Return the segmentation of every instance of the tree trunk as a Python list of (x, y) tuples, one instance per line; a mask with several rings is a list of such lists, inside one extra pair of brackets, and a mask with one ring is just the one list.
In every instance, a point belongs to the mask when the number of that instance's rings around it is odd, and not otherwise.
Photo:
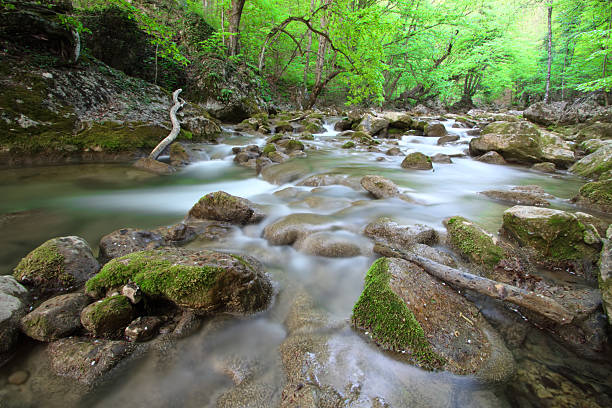
[[(608, 60), (608, 44), (610, 40), (610, 32), (612, 29), (612, 6), (611, 8), (611, 13), (608, 26), (608, 34), (604, 49), (606, 51), (604, 55), (603, 67), (602, 78), (605, 79), (607, 72), (606, 72)], [(609, 106), (609, 96), (608, 94), (609, 90), (604, 88), (605, 104), (607, 106)]]
[[(310, 68), (310, 58), (312, 46), (312, 31), (308, 29), (307, 33), (308, 37), (308, 43), (306, 51), (306, 61), (304, 71), (303, 80), (303, 84), (304, 94), (306, 94), (308, 90), (308, 86), (307, 82), (308, 78), (308, 72)], [(310, 9), (311, 16), (314, 11), (315, 4), (315, 0), (311, 0)]]
[(230, 33), (228, 51), (228, 55), (233, 56), (240, 54), (239, 37), (239, 29), (242, 12), (245, 4), (246, 0), (232, 0), (232, 8), (231, 13), (229, 19), (229, 26), (228, 28)]
[(184, 104), (184, 101), (179, 99), (178, 95), (182, 92), (182, 89), (177, 89), (173, 94), (173, 100), (174, 104), (170, 110), (170, 116), (173, 127), (169, 135), (158, 144), (149, 155), (150, 159), (156, 160), (163, 151), (168, 145), (174, 141), (180, 132), (180, 123), (176, 116), (179, 109), (181, 109)]
[(552, 60), (552, 12), (553, 10), (552, 3), (549, 2), (548, 11), (548, 38), (547, 45), (548, 57), (548, 61), (546, 81), (546, 86), (545, 90), (544, 103), (549, 103), (550, 82), (551, 78)]
[(423, 268), (429, 274), (452, 285), (465, 289), (473, 290), (481, 294), (497, 299), (509, 302), (535, 312), (553, 321), (562, 325), (571, 323), (575, 317), (573, 313), (568, 310), (552, 298), (514, 286), (499, 282), (458, 270), (438, 263), (426, 258), (397, 249), (381, 243), (377, 243), (374, 248), (375, 253), (388, 257), (398, 257), (417, 264)]

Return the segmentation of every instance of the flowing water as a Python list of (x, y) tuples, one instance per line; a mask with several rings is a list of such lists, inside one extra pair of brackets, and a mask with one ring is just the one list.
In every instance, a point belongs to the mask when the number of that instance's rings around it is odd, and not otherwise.
[[(138, 407), (176, 406), (197, 407), (215, 406), (217, 399), (234, 385), (219, 367), (222, 361), (234, 358), (257, 364), (257, 383), (267, 390), (270, 406), (278, 405), (284, 383), (278, 348), (287, 335), (283, 322), (297, 290), (306, 290), (317, 306), (339, 324), (327, 334), (328, 360), (318, 380), (342, 390), (349, 384), (360, 389), (361, 399), (350, 405), (367, 407), (371, 397), (380, 397), (394, 407), (537, 406), (539, 399), (530, 394), (542, 389), (555, 394), (555, 384), (528, 384), (510, 389), (484, 387), (475, 380), (442, 373), (429, 373), (403, 363), (383, 353), (348, 325), (352, 308), (362, 291), (364, 275), (375, 257), (325, 258), (306, 255), (286, 246), (270, 246), (261, 236), (264, 226), (290, 213), (329, 214), (343, 231), (360, 241), (362, 228), (381, 214), (406, 224), (423, 223), (443, 231), (442, 219), (458, 214), (473, 220), (494, 234), (501, 225), (501, 214), (509, 206), (486, 198), (477, 192), (535, 183), (554, 195), (553, 208), (573, 209), (566, 200), (575, 195), (583, 181), (569, 174), (546, 175), (515, 166), (496, 166), (475, 161), (466, 156), (453, 158), (453, 164), (434, 164), (434, 171), (409, 171), (399, 167), (404, 156), (390, 157), (382, 153), (342, 149), (331, 123), (308, 144), (308, 157), (295, 159), (278, 166), (282, 186), (269, 183), (251, 169), (235, 166), (231, 152), (233, 145), (264, 144), (266, 139), (227, 132), (219, 144), (198, 146), (209, 160), (193, 163), (174, 176), (156, 178), (124, 165), (83, 165), (31, 168), (0, 171), (0, 208), (2, 232), (0, 236), (0, 273), (9, 274), (19, 259), (48, 238), (66, 235), (80, 235), (94, 246), (102, 236), (120, 227), (149, 228), (177, 223), (203, 194), (220, 190), (247, 198), (263, 207), (268, 216), (262, 224), (235, 230), (230, 236), (214, 242), (198, 241), (189, 244), (189, 248), (209, 248), (253, 255), (262, 260), (276, 285), (277, 295), (270, 310), (245, 319), (234, 319), (220, 323), (216, 329), (205, 328), (193, 336), (176, 342), (171, 349), (148, 354), (123, 366), (110, 382), (83, 397), (71, 381), (37, 379), (36, 363), (42, 357), (42, 346), (31, 344), (0, 375), (0, 406), (88, 406), (105, 407), (127, 404)], [(609, 365), (577, 359), (539, 331), (533, 330), (516, 356), (519, 362), (537, 362), (539, 369), (564, 378), (561, 384), (589, 396), (595, 393), (610, 395)], [(415, 203), (397, 199), (373, 200), (365, 193), (344, 186), (308, 187), (295, 186), (300, 179), (319, 173), (335, 173), (358, 177), (374, 173), (393, 180)], [(405, 136), (398, 143), (403, 153), (419, 151), (429, 155), (437, 153), (460, 155), (468, 149), (467, 129), (451, 129), (452, 121), (447, 122), (448, 131), (462, 137), (458, 142), (438, 147), (437, 138)], [(22, 388), (6, 391), (6, 373), (23, 367), (29, 369), (33, 376)], [(244, 390), (244, 401), (233, 406), (249, 406), (249, 394)], [(518, 377), (517, 383), (533, 381)]]

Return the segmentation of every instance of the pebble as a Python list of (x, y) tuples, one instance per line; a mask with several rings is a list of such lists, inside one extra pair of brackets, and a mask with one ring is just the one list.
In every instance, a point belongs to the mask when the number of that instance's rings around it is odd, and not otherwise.
[(21, 385), (25, 383), (28, 379), (30, 374), (26, 371), (21, 370), (13, 373), (8, 377), (8, 381), (10, 384), (17, 385)]

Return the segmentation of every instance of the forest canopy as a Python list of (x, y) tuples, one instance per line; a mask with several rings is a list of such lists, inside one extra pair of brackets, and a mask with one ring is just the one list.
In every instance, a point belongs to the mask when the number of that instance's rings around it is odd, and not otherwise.
[(250, 67), (261, 76), (272, 90), (307, 108), (323, 99), (328, 102), (366, 103), (376, 105), (414, 105), (428, 100), (470, 106), (475, 102), (523, 106), (541, 100), (559, 101), (572, 99), (593, 91), (610, 91), (612, 80), (610, 73), (610, 39), (612, 19), (612, 3), (606, 0), (343, 0), (164, 0), (158, 1), (74, 1), (81, 10), (113, 6), (125, 9), (154, 40), (157, 57), (183, 64), (195, 64), (193, 50), (180, 41), (184, 34), (175, 16), (197, 15), (213, 29), (208, 36), (195, 44), (200, 53), (227, 58)]

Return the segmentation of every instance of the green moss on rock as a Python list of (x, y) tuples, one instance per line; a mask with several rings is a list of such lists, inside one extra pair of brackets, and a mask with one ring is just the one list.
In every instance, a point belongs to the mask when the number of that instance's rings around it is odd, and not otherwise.
[(265, 155), (269, 155), (271, 153), (276, 151), (276, 148), (274, 144), (270, 143), (268, 143), (264, 148), (262, 152), (264, 156)]
[(74, 284), (74, 277), (66, 272), (64, 266), (64, 257), (60, 252), (55, 242), (55, 239), (50, 239), (24, 257), (14, 270), (13, 275), (20, 282), (54, 281), (58, 281), (67, 286)]
[(343, 149), (347, 149), (354, 148), (355, 146), (355, 142), (351, 141), (346, 141), (342, 146)]
[(353, 309), (352, 321), (354, 326), (360, 329), (370, 331), (375, 342), (385, 349), (393, 351), (403, 351), (407, 350), (411, 353), (408, 357), (424, 368), (429, 369), (436, 369), (444, 365), (444, 360), (433, 351), (425, 336), (422, 328), (409, 308), (391, 289), (389, 285), (390, 277), (387, 258), (379, 258), (368, 271), (365, 278), (365, 287), (359, 299)]
[(462, 217), (457, 216), (449, 219), (445, 222), (450, 243), (462, 256), (472, 262), (492, 268), (505, 257), (504, 251), (501, 247), (497, 246), (492, 237), (479, 227), (470, 221)]
[(131, 254), (111, 261), (95, 276), (86, 283), (86, 292), (98, 295), (111, 288), (126, 284), (131, 281), (137, 284), (144, 294), (153, 297), (161, 297), (179, 304), (189, 304), (194, 305), (208, 303), (213, 294), (209, 293), (223, 269), (218, 267), (178, 265), (164, 259), (160, 259), (159, 254), (151, 251), (144, 251)]
[(604, 205), (612, 207), (612, 180), (605, 180), (601, 181), (588, 183), (581, 187), (579, 192), (581, 196), (587, 199), (591, 202), (597, 204)]
[(292, 151), (302, 150), (302, 152), (305, 148), (304, 144), (300, 141), (299, 140), (291, 139), (285, 146), (288, 152), (294, 152)]
[(81, 311), (81, 322), (86, 329), (96, 336), (102, 336), (113, 335), (120, 329), (128, 325), (131, 321), (133, 317), (133, 308), (127, 297), (122, 295), (116, 295), (91, 304)]

